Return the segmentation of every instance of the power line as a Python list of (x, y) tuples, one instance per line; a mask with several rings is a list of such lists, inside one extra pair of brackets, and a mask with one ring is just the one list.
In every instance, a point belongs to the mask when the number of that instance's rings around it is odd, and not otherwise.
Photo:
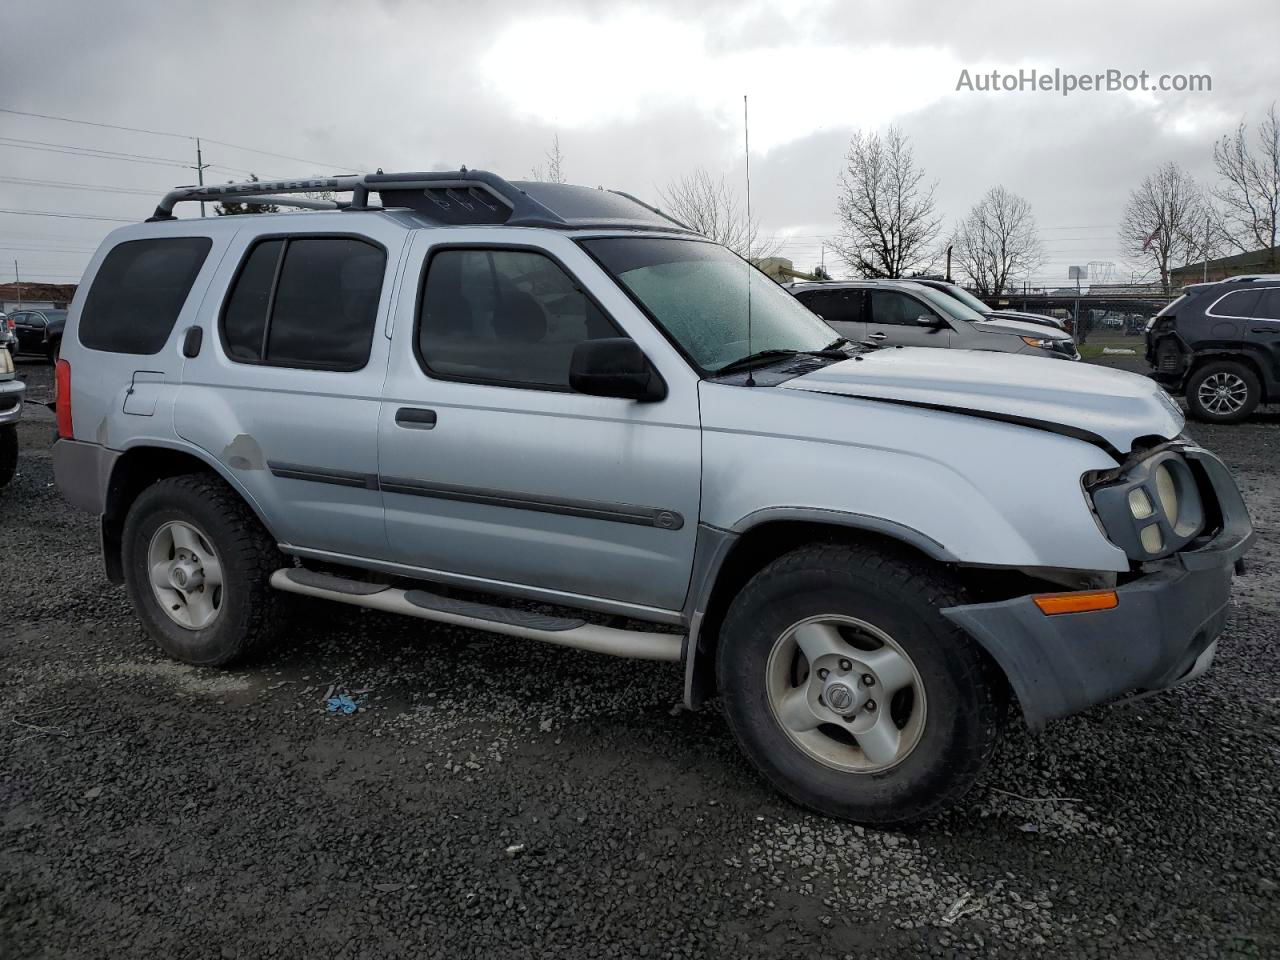
[(69, 189), (88, 190), (98, 192), (131, 194), (149, 196), (154, 196), (158, 193), (163, 193), (166, 188), (158, 188), (151, 190), (104, 185), (85, 184), (81, 183), (14, 177), (0, 176), (0, 182), (9, 183), (26, 186), (36, 186)]
[[(4, 113), (110, 129), (190, 140), (197, 139), (196, 135), (151, 130), (126, 126), (23, 111), (0, 107), (0, 113)], [(351, 172), (361, 172), (352, 167), (338, 164), (331, 164), (304, 158), (280, 154), (225, 141), (202, 137), (205, 142), (271, 157)]]
[(181, 161), (155, 158), (157, 159), (120, 154), (116, 155), (107, 155), (103, 153), (88, 152), (82, 149), (66, 149), (59, 146), (42, 146), (7, 142), (0, 142), (0, 145), (6, 147), (67, 154), (84, 158), (117, 160), (129, 162), (163, 166), (176, 166), (185, 168), (189, 166)]
[(20, 210), (16, 209), (0, 208), (0, 213), (7, 214), (54, 217), (59, 218), (97, 220), (124, 223), (131, 223), (136, 222), (136, 218), (118, 218), (84, 214), (74, 214), (42, 211)]

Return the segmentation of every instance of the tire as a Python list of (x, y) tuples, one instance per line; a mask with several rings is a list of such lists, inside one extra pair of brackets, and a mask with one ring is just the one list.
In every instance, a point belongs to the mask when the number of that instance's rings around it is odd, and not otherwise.
[[(804, 546), (773, 561), (748, 582), (730, 606), (722, 629), (716, 664), (718, 684), (729, 725), (751, 764), (787, 798), (820, 814), (876, 826), (900, 825), (927, 819), (961, 798), (974, 784), (995, 750), (1004, 722), (1007, 690), (1002, 676), (973, 640), (939, 614), (938, 609), (964, 602), (959, 587), (917, 559), (896, 551), (830, 543)], [(853, 722), (826, 724), (805, 734), (792, 734), (783, 723), (773, 690), (780, 665), (785, 665), (789, 630), (814, 618), (831, 616), (861, 621), (858, 627), (840, 622), (836, 632), (854, 657), (874, 657), (847, 644), (846, 637), (868, 645), (882, 642), (881, 655), (893, 644), (919, 683), (892, 695), (888, 706), (868, 700), (848, 715)], [(897, 740), (908, 752), (892, 761), (874, 761), (851, 732), (864, 722), (901, 723)], [(882, 674), (861, 673), (855, 659), (849, 685), (863, 697), (882, 689)], [(800, 681), (795, 690), (807, 690), (814, 674), (803, 655), (793, 660), (788, 675)], [(844, 659), (830, 668), (833, 679), (843, 679)], [(825, 687), (833, 702), (840, 691)], [(857, 687), (859, 678), (875, 685)]]
[(16, 473), (18, 458), (18, 442), (16, 425), (12, 424), (0, 427), (0, 488), (9, 485)]
[(1185, 393), (1190, 415), (1195, 420), (1208, 423), (1229, 424), (1242, 422), (1250, 416), (1261, 401), (1261, 385), (1255, 372), (1244, 364), (1232, 361), (1217, 361), (1206, 364), (1195, 371), (1186, 384)]
[[(281, 597), (267, 583), (272, 571), (286, 564), (275, 543), (246, 504), (219, 478), (193, 473), (161, 480), (146, 489), (131, 506), (125, 521), (122, 540), (125, 580), (133, 605), (148, 633), (166, 654), (185, 663), (204, 666), (225, 666), (246, 658), (255, 648), (265, 645), (275, 634)], [(210, 573), (202, 587), (208, 588), (219, 570), (218, 586), (207, 592), (196, 587), (185, 592), (153, 587), (151, 570), (167, 555), (174, 558), (168, 563), (171, 577), (174, 564), (184, 565), (183, 579), (190, 588), (194, 577)], [(193, 531), (196, 539), (189, 552), (181, 553), (184, 539), (189, 543)], [(183, 564), (179, 561), (193, 552), (201, 559)], [(200, 619), (213, 606), (212, 620)]]

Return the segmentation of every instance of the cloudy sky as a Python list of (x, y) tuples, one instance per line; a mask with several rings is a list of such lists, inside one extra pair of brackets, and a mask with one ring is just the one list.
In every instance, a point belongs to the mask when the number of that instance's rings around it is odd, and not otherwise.
[[(837, 181), (851, 131), (897, 124), (910, 135), (949, 225), (994, 184), (1003, 184), (1032, 202), (1050, 256), (1037, 279), (1065, 284), (1068, 263), (1109, 262), (1126, 281), (1131, 267), (1115, 244), (1115, 227), (1127, 193), (1142, 176), (1170, 158), (1211, 183), (1213, 141), (1243, 119), (1255, 120), (1280, 93), (1280, 59), (1274, 54), (1280, 7), (1274, 0), (1096, 3), (826, 2), (534, 2), (369, 0), (248, 2), (8, 0), (0, 11), (0, 109), (0, 137), (0, 280), (10, 280), (15, 256), (26, 279), (75, 280), (112, 221), (142, 219), (167, 186), (193, 182), (194, 136), (202, 136), (209, 179), (265, 178), (367, 170), (487, 168), (513, 179), (528, 176), (558, 135), (569, 181), (618, 188), (656, 201), (660, 187), (697, 166), (742, 182), (742, 94), (750, 95), (752, 202), (766, 230), (784, 238), (784, 253), (806, 269), (822, 257), (822, 239), (835, 234)], [(1022, 68), (1079, 73), (1210, 74), (1211, 93), (1049, 92), (980, 93), (955, 89), (961, 73)], [(39, 114), (154, 131), (141, 133), (22, 115)]]

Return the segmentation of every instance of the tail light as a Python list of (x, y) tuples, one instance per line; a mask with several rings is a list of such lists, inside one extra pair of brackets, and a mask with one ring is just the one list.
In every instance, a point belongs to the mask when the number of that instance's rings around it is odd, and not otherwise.
[(71, 439), (74, 435), (73, 430), (71, 381), (71, 367), (68, 361), (64, 359), (58, 359), (55, 370), (55, 399), (57, 430), (59, 438)]
[(6, 317), (8, 327), (11, 331), (15, 329), (15, 321), (13, 317)]

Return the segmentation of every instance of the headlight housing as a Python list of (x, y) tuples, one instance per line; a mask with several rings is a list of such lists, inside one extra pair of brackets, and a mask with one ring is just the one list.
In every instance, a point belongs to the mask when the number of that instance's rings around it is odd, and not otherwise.
[(8, 349), (0, 347), (0, 375), (6, 376), (14, 373), (14, 366), (12, 358)]
[(1178, 551), (1202, 532), (1205, 522), (1205, 511), (1196, 479), (1188, 462), (1177, 451), (1165, 450), (1134, 464), (1118, 478), (1103, 482), (1091, 489), (1094, 506), (1109, 539), (1135, 560), (1157, 559)]
[(1026, 336), (1021, 336), (1020, 339), (1029, 346), (1053, 351), (1056, 347), (1055, 340), (1048, 338), (1041, 338)]

